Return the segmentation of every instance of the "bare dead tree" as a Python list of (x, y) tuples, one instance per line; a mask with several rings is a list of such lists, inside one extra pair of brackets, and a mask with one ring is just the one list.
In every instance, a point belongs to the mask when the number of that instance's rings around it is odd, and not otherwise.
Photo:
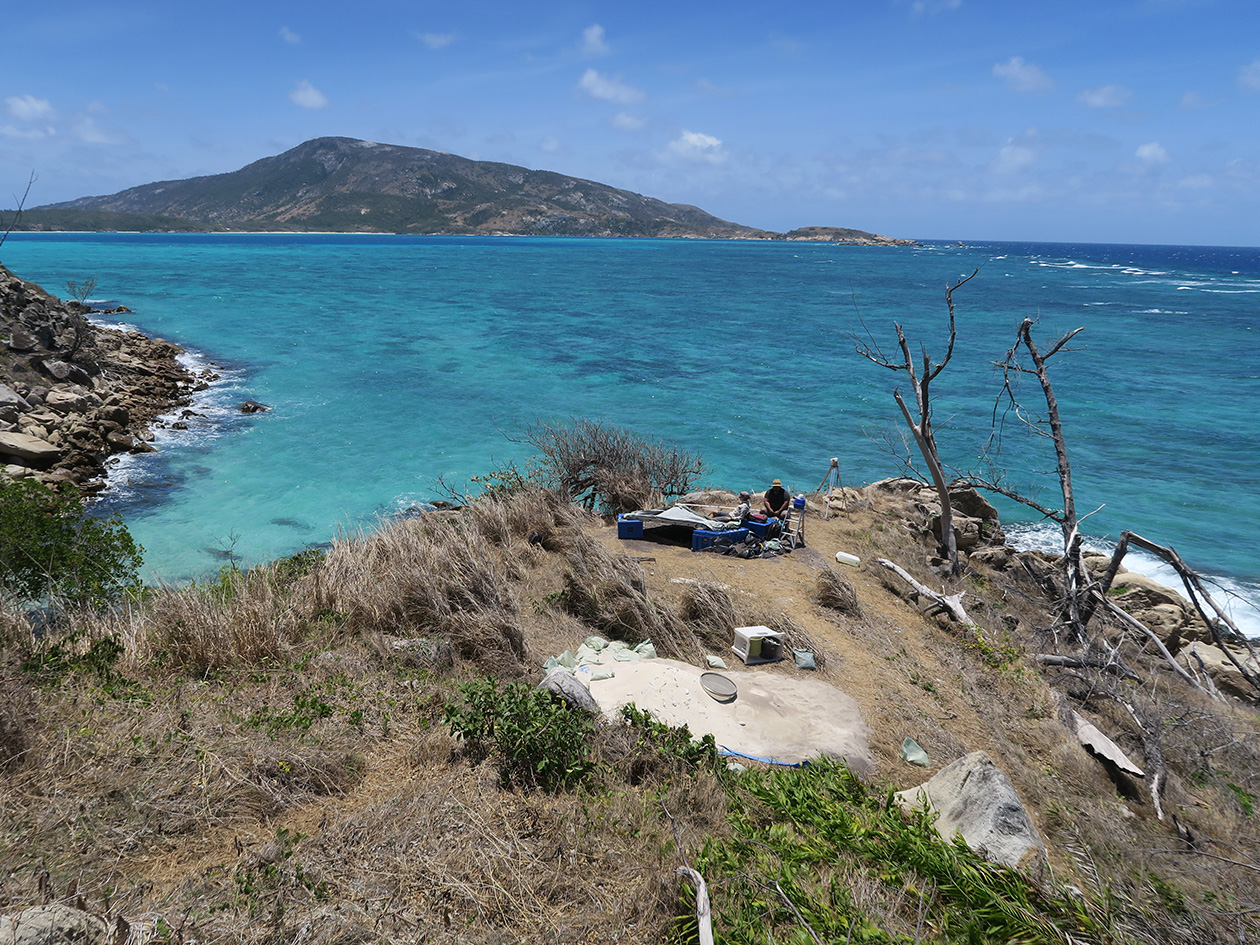
[(898, 388), (894, 389), (893, 395), (913, 436), (930, 474), (941, 505), (941, 531), (940, 552), (949, 562), (951, 575), (959, 573), (960, 566), (948, 487), (933, 429), (930, 396), (931, 385), (948, 364), (952, 356), (956, 340), (956, 325), (953, 292), (979, 274), (979, 269), (946, 288), (945, 295), (949, 317), (949, 341), (945, 356), (934, 364), (924, 345), (920, 345), (921, 362), (917, 365), (901, 325), (894, 321), (901, 357), (898, 361), (885, 355), (867, 331), (868, 341), (855, 340), (856, 352), (876, 364), (893, 371), (904, 372), (909, 382), (916, 406), (913, 414)]
[(32, 170), (22, 197), (17, 200), (17, 207), (12, 216), (7, 222), (0, 215), (0, 227), (4, 228), (0, 238), (1, 247), (19, 221), (31, 188), (38, 178)]
[[(1016, 341), (997, 365), (1003, 373), (1003, 387), (995, 403), (992, 441), (1000, 443), (1002, 426), (1008, 413), (1013, 413), (1030, 432), (1052, 440), (1063, 506), (1056, 509), (1044, 505), (1003, 483), (1000, 476), (971, 475), (965, 478), (970, 485), (1006, 496), (1037, 511), (1060, 526), (1064, 543), (1062, 566), (1064, 619), (1074, 642), (1083, 642), (1086, 624), (1092, 608), (1088, 603), (1089, 581), (1081, 553), (1082, 544), (1069, 460), (1060, 412), (1048, 369), (1048, 362), (1063, 350), (1071, 350), (1065, 346), (1084, 328), (1074, 329), (1061, 337), (1043, 353), (1032, 337), (1033, 319), (1026, 317), (1018, 328)], [(1019, 379), (1023, 374), (1037, 377), (1046, 405), (1045, 416), (1037, 416), (1029, 413), (1018, 397)], [(1021, 358), (1026, 353), (1030, 365)], [(1007, 409), (998, 411), (1004, 402)]]

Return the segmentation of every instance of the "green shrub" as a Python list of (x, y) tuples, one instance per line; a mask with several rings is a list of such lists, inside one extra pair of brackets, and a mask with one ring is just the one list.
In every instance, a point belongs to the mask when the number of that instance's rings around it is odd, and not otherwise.
[(139, 572), (143, 549), (135, 543), (124, 524), (116, 517), (104, 519), (88, 516), (82, 498), (70, 492), (58, 494), (31, 480), (10, 480), (0, 476), (0, 593), (24, 603), (43, 601), (78, 608), (98, 608), (140, 590)]
[(462, 703), (446, 705), (444, 718), (452, 733), (461, 737), (472, 757), (493, 759), (503, 787), (540, 788), (552, 792), (574, 787), (594, 766), (591, 743), (596, 721), (588, 713), (570, 707), (552, 693), (517, 682), (510, 683), (499, 689), (493, 679), (478, 679), (460, 685)]

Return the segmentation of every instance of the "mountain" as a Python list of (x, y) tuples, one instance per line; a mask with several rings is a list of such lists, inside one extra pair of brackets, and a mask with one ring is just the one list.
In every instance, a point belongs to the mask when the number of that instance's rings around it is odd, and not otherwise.
[[(778, 234), (719, 219), (692, 205), (668, 203), (601, 183), (503, 163), (476, 161), (447, 153), (340, 137), (323, 137), (225, 174), (143, 185), (108, 196), (87, 197), (32, 209), (24, 214), (18, 229), (167, 229), (192, 227), (206, 230), (368, 232), (435, 234), (677, 237), (774, 239)], [(829, 231), (853, 234), (846, 242), (902, 242), (857, 231)]]
[(81, 198), (31, 211), (108, 211), (188, 220), (214, 229), (592, 236), (766, 237), (766, 232), (719, 219), (691, 205), (671, 204), (588, 180), (501, 163), (475, 161), (447, 153), (336, 137), (314, 139), (279, 155), (262, 159), (236, 171), (224, 174), (143, 185), (110, 196)]

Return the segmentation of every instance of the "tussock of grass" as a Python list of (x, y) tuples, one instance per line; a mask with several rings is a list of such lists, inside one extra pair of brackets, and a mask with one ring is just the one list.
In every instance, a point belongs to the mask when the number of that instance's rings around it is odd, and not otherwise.
[(458, 655), (495, 671), (517, 671), (524, 656), (523, 634), (517, 621), (518, 607), (509, 570), (494, 547), (470, 520), (427, 517), (397, 522), (373, 534), (335, 541), (319, 574), (318, 588), (310, 585), (320, 607), (345, 615), (347, 625), (355, 634), (374, 633), (406, 638), (435, 634), (449, 639)]
[(271, 569), (263, 568), (247, 572), (225, 571), (214, 584), (167, 588), (152, 598), (151, 605), (143, 613), (131, 615), (118, 629), (130, 652), (140, 659), (158, 659), (184, 671), (201, 674), (233, 666), (254, 665), (265, 660), (280, 660), (288, 648), (301, 640), (304, 628), (291, 597), (278, 587)]
[(862, 612), (855, 589), (848, 579), (829, 567), (825, 566), (819, 570), (815, 583), (814, 599), (819, 605), (851, 617), (860, 617)]
[(687, 658), (699, 652), (701, 645), (698, 636), (666, 603), (653, 601), (648, 594), (642, 570), (638, 563), (623, 555), (613, 555), (593, 539), (583, 536), (573, 543), (567, 555), (569, 568), (565, 575), (561, 603), (569, 612), (606, 637), (635, 644), (651, 638), (659, 654), (677, 658)]
[(679, 611), (683, 619), (696, 630), (697, 635), (707, 646), (722, 646), (729, 642), (733, 630), (738, 625), (735, 607), (728, 592), (718, 583), (702, 581), (684, 586), (679, 606)]

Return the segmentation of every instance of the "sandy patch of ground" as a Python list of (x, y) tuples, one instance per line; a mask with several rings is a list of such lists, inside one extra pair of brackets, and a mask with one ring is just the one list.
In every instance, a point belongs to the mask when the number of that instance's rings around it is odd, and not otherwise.
[(694, 736), (712, 734), (720, 747), (734, 753), (791, 765), (821, 755), (843, 760), (863, 776), (874, 767), (867, 741), (867, 727), (856, 702), (841, 690), (818, 678), (798, 677), (757, 670), (733, 670), (722, 674), (739, 687), (734, 699), (725, 703), (712, 698), (701, 686), (700, 677), (706, 670), (679, 661), (657, 658), (615, 665), (615, 677), (591, 681), (588, 666), (578, 672), (607, 717), (617, 717), (619, 708), (630, 701), (659, 720), (674, 726), (687, 725)]

